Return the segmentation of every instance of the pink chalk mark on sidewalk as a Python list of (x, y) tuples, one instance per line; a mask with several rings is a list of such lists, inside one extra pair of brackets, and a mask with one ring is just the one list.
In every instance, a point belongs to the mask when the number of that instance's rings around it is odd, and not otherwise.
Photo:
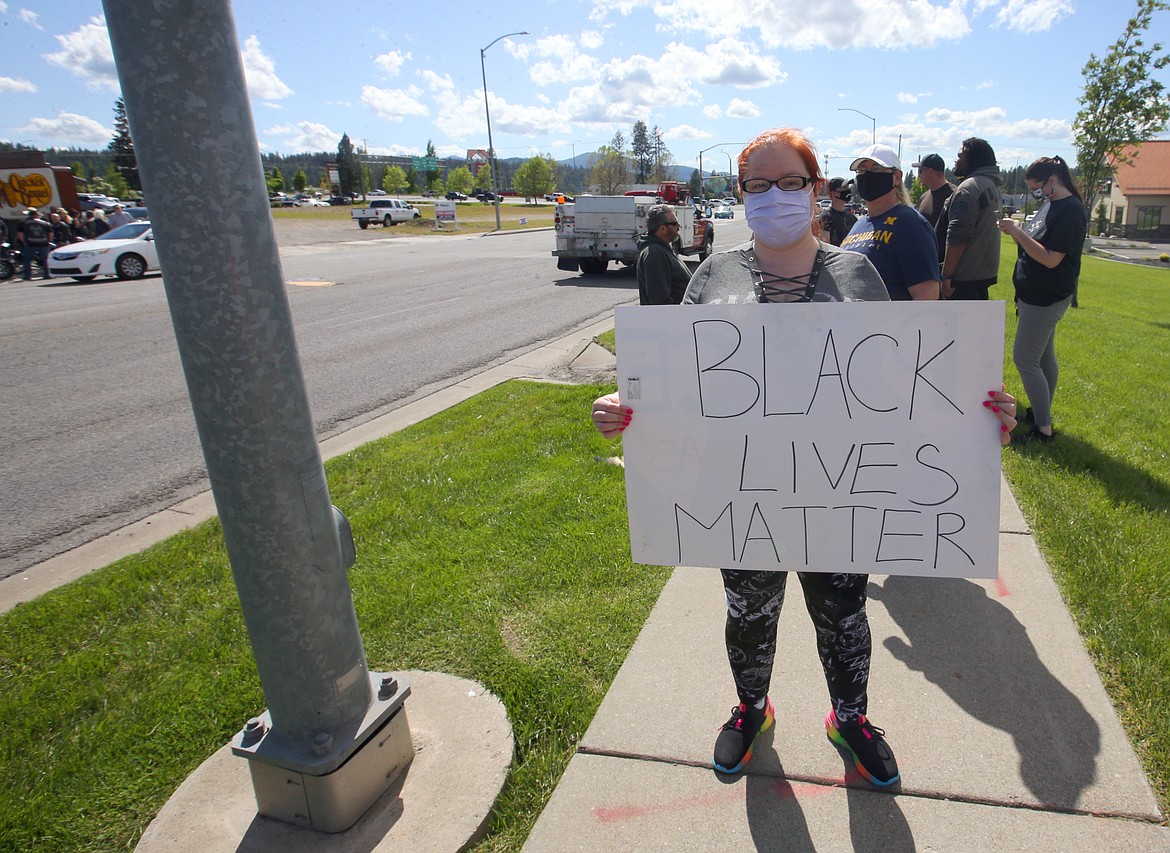
[[(593, 809), (594, 816), (600, 823), (611, 824), (646, 817), (720, 806), (729, 803), (743, 800), (744, 794), (739, 785), (732, 785), (717, 793), (690, 796), (671, 801), (611, 806), (598, 806)], [(778, 799), (808, 798), (832, 793), (835, 787), (800, 782), (794, 783), (777, 778), (772, 780), (771, 787)]]
[(997, 576), (996, 581), (996, 589), (997, 593), (1000, 598), (1005, 598), (1010, 596), (1010, 591), (1008, 588), (1006, 583), (1001, 576)]

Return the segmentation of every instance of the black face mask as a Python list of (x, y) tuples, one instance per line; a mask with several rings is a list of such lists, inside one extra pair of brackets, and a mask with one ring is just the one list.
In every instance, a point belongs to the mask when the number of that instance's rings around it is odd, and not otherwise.
[(892, 190), (894, 185), (894, 173), (880, 172), (859, 172), (854, 182), (860, 196), (866, 201), (874, 201)]
[(848, 202), (851, 198), (851, 193), (847, 191), (845, 192), (840, 192), (835, 194), (836, 198), (841, 201)]

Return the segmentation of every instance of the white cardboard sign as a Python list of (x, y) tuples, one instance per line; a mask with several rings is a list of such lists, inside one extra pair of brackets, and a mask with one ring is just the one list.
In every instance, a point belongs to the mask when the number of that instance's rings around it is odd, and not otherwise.
[(632, 559), (643, 564), (992, 579), (997, 575), (1000, 468), (999, 426), (981, 402), (1003, 382), (1004, 302), (994, 302), (836, 303), (618, 307), (615, 312), (620, 397), (635, 413), (623, 439)]

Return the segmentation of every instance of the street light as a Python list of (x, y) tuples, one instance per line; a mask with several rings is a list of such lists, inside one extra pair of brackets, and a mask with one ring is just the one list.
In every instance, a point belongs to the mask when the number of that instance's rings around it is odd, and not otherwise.
[(838, 108), (838, 111), (852, 111), (870, 119), (873, 124), (873, 133), (872, 140), (873, 144), (876, 144), (876, 119), (873, 117), (859, 110), (851, 108)]
[[(708, 151), (727, 145), (734, 145), (743, 146), (748, 143), (742, 142), (738, 142), (736, 143), (719, 143), (703, 149), (699, 152), (699, 167), (700, 187), (702, 192), (704, 185), (703, 169), (702, 166), (703, 154)], [(730, 166), (730, 156), (728, 153), (729, 161)]]
[(485, 57), (486, 51), (496, 43), (504, 38), (517, 35), (528, 35), (528, 30), (508, 33), (496, 38), (480, 51), (481, 55), (481, 73), (483, 81), (485, 106), (489, 146), (488, 152), (495, 207), (496, 231), (501, 230), (501, 225), (499, 193), (496, 188), (497, 176), (497, 166), (492, 139), (490, 119), (490, 112), (486, 79)]

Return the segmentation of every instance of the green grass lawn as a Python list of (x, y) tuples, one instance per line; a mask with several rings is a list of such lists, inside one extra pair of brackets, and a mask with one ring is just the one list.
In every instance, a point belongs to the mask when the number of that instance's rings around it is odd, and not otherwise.
[[(472, 200), (467, 202), (456, 202), (456, 214), (459, 227), (458, 233), (448, 225), (438, 232), (434, 231), (434, 205), (427, 202), (411, 202), (422, 214), (420, 219), (402, 223), (387, 231), (388, 234), (437, 234), (486, 232), (496, 230), (495, 205)], [(500, 204), (501, 231), (543, 227), (552, 227), (555, 205), (551, 203), (523, 204), (509, 202)], [(338, 206), (326, 208), (272, 208), (272, 218), (296, 221), (350, 221), (352, 206)]]
[[(1005, 472), (1157, 794), (1163, 814), (1170, 814), (1170, 507), (1170, 271), (1163, 268), (1118, 263), (1085, 256), (1080, 280), (1079, 309), (1069, 309), (1057, 330), (1056, 344), (1061, 373), (1052, 415), (1059, 439), (1051, 444), (1013, 447), (1004, 452)], [(999, 284), (991, 289), (992, 298), (1009, 299), (1005, 367), (1007, 389), (1022, 398), (1022, 387), (1010, 356), (1015, 327), (1009, 271), (1017, 253), (1005, 236)]]
[[(359, 561), (349, 573), (370, 667), (376, 671), (415, 668), (447, 672), (481, 681), (502, 699), (514, 727), (517, 758), (483, 850), (518, 850), (554, 788), (669, 573), (630, 564), (621, 470), (599, 460), (619, 450), (589, 426), (588, 403), (611, 388), (512, 382), (327, 464), (332, 498), (354, 527)], [(264, 706), (217, 522), (211, 521), (0, 616), (0, 716), (7, 726), (0, 767), (0, 849), (51, 851), (129, 850), (177, 785)], [(1166, 812), (1170, 813), (1170, 527), (1170, 387), (1170, 271), (1085, 258), (1079, 309), (1069, 311), (1057, 332), (1062, 378), (1054, 410), (1058, 442), (1005, 449), (1007, 475)], [(1015, 318), (1008, 304), (1007, 389), (1021, 393), (1010, 355)], [(991, 297), (1008, 298), (1013, 250), (1006, 242), (1001, 280)]]
[[(589, 425), (589, 403), (605, 388), (512, 382), (385, 439), (327, 463), (332, 500), (349, 516), (359, 559), (349, 575), (371, 670), (425, 669), (477, 679), (500, 697), (508, 711), (516, 741), (515, 763), (484, 850), (518, 850), (560, 776), (669, 574), (667, 570), (631, 565), (620, 468), (600, 461), (615, 449)], [(130, 849), (178, 784), (264, 706), (218, 524), (214, 520), (0, 616), (0, 716), (6, 725), (0, 775), (0, 850), (105, 851)]]

